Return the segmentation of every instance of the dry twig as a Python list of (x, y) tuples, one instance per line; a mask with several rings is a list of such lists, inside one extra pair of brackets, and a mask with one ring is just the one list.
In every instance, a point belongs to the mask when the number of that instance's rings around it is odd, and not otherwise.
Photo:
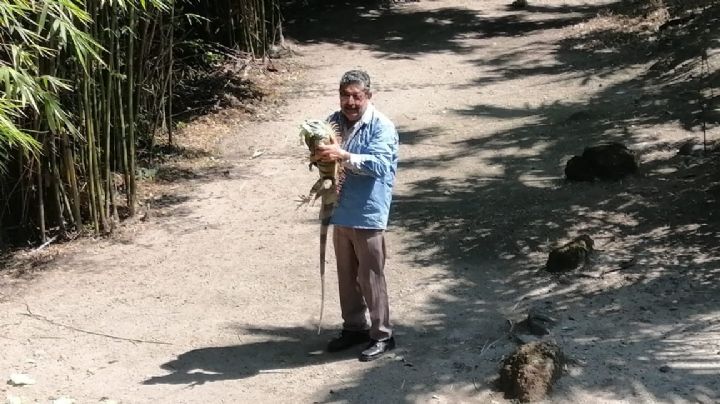
[(138, 343), (144, 343), (166, 345), (172, 345), (171, 343), (160, 341), (156, 341), (137, 339), (121, 337), (103, 333), (92, 331), (82, 329), (57, 322), (44, 316), (34, 313), (30, 310), (29, 305), (25, 302), (27, 313), (19, 313), (22, 315), (46, 322), (53, 325), (74, 331), (92, 335), (104, 337), (113, 339)]

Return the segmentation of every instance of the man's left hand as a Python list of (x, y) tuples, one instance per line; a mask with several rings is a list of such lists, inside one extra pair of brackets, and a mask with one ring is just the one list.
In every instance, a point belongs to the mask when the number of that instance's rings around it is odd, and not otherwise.
[(338, 161), (344, 161), (349, 159), (350, 153), (342, 149), (338, 143), (334, 143), (327, 145), (319, 145), (316, 150), (315, 156), (314, 156), (317, 161), (327, 162)]

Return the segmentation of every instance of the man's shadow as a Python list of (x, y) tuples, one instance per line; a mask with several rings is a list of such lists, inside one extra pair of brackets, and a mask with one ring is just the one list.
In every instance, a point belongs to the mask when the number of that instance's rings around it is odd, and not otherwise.
[(183, 384), (194, 385), (223, 380), (247, 378), (262, 373), (283, 373), (290, 369), (355, 358), (364, 347), (362, 345), (344, 352), (330, 354), (325, 351), (325, 346), (331, 337), (325, 333), (319, 337), (313, 329), (296, 327), (268, 330), (244, 329), (245, 332), (254, 335), (265, 335), (269, 339), (265, 341), (238, 345), (198, 348), (181, 354), (176, 358), (159, 366), (171, 373), (165, 375), (152, 377), (143, 381), (143, 384)]

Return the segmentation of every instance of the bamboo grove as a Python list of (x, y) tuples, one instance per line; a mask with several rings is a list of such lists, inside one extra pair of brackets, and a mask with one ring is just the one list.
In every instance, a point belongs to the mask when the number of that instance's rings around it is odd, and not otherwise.
[(260, 57), (280, 35), (280, 10), (276, 0), (173, 1), (165, 0), (0, 0), (0, 248), (6, 240), (44, 240), (50, 235), (89, 232), (102, 235), (111, 232), (121, 217), (135, 215), (137, 159), (139, 150), (153, 144), (154, 134), (163, 129), (172, 137), (173, 89), (175, 85), (176, 51), (212, 41), (231, 49), (243, 50)]

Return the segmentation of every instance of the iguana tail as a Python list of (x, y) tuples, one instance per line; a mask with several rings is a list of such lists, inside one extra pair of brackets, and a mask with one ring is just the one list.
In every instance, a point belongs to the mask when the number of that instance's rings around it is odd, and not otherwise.
[(332, 204), (327, 205), (323, 204), (320, 211), (321, 215), (320, 242), (320, 266), (321, 288), (321, 303), (318, 327), (318, 335), (321, 333), (324, 310), (325, 292), (325, 260), (326, 254), (328, 233), (333, 206)]

